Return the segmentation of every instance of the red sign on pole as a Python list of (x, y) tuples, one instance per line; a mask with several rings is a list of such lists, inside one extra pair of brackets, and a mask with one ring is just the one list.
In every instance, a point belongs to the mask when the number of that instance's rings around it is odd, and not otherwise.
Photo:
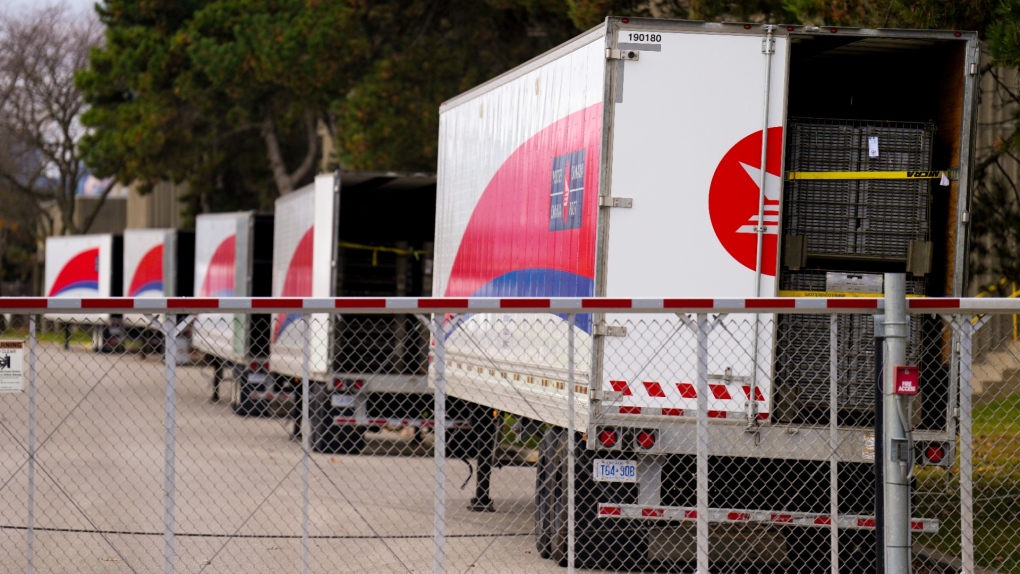
[(919, 391), (919, 374), (917, 366), (897, 366), (895, 369), (894, 393), (902, 395), (916, 395)]

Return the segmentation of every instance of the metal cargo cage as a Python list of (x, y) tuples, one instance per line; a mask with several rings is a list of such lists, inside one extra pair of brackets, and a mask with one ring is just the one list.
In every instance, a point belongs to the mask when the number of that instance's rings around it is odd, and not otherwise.
[[(784, 235), (805, 237), (807, 257), (891, 260), (906, 261), (910, 242), (927, 242), (930, 238), (931, 184), (929, 180), (874, 180), (833, 179), (786, 181), (784, 187)], [(788, 169), (792, 171), (823, 172), (841, 172), (930, 170), (935, 125), (931, 123), (802, 119), (791, 119), (789, 123)]]
[[(775, 366), (775, 383), (789, 403), (811, 408), (825, 408), (829, 406), (830, 386), (830, 315), (777, 315)], [(840, 315), (837, 319), (837, 390), (837, 406), (840, 410), (871, 411), (874, 405), (875, 367), (874, 324), (872, 315)], [(826, 271), (821, 271), (786, 272), (781, 280), (781, 289), (826, 292)], [(917, 365), (922, 360), (923, 344), (923, 322), (915, 316), (910, 323), (907, 342), (907, 363)], [(924, 295), (926, 278), (907, 276), (906, 289), (907, 295)]]

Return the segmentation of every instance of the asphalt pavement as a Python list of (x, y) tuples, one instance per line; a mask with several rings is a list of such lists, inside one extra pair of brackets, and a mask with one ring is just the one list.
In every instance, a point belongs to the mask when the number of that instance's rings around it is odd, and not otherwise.
[[(56, 345), (40, 344), (37, 362), (33, 530), (34, 572), (166, 572), (165, 549), (172, 544), (176, 573), (302, 572), (303, 460), (300, 441), (290, 436), (291, 422), (280, 418), (247, 418), (234, 415), (227, 400), (210, 402), (211, 368), (178, 365), (173, 432), (173, 540), (165, 539), (166, 501), (166, 366), (156, 357), (91, 353), (83, 349), (64, 350)], [(359, 456), (311, 454), (308, 472), (308, 572), (433, 572), (435, 472), (429, 441), (414, 443), (406, 433), (384, 432), (371, 435), (365, 453)], [(534, 468), (526, 465), (499, 469), (493, 474), (494, 513), (473, 513), (466, 509), (474, 487), (464, 461), (446, 460), (445, 555), (448, 572), (564, 572), (536, 554), (532, 531)], [(0, 395), (0, 571), (27, 572), (29, 505), (28, 486), (29, 392)]]

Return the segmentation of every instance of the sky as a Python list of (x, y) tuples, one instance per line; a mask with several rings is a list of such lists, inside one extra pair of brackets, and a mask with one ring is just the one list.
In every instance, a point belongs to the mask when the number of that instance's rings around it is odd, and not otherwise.
[[(42, 0), (0, 0), (0, 4), (4, 5), (4, 8), (0, 10), (19, 10), (31, 9), (37, 6), (56, 3), (57, 2)], [(64, 0), (64, 3), (76, 10), (91, 10), (97, 0)]]

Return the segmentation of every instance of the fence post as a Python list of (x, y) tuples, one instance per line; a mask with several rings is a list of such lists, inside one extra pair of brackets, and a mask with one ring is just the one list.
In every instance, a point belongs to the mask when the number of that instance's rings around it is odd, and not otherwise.
[(433, 334), (435, 338), (434, 371), (435, 375), (434, 412), (434, 497), (433, 574), (445, 574), (445, 478), (446, 432), (445, 349), (444, 316), (441, 314), (435, 314), (433, 322)]
[(575, 346), (573, 324), (576, 316), (572, 313), (567, 315), (568, 371), (567, 431), (568, 443), (567, 456), (567, 574), (573, 574), (575, 570), (575, 455), (574, 449), (576, 445), (575, 436), (575, 361), (574, 352)]
[(29, 315), (29, 322), (28, 361), (29, 377), (29, 398), (28, 477), (28, 512), (27, 535), (27, 574), (34, 574), (34, 506), (35, 486), (34, 482), (35, 474), (35, 433), (36, 419), (35, 415), (36, 371), (35, 367), (36, 329), (36, 315)]
[(911, 573), (910, 485), (907, 476), (913, 465), (912, 455), (907, 433), (908, 422), (903, 398), (895, 394), (894, 390), (897, 366), (905, 365), (907, 329), (905, 285), (905, 273), (886, 273), (884, 277), (885, 295), (885, 320), (884, 324), (885, 348), (883, 370), (883, 396), (875, 399), (883, 401), (883, 447), (884, 501), (885, 516), (876, 518), (885, 522), (884, 534), (886, 542), (885, 560), (886, 572), (890, 574), (907, 574)]
[(960, 328), (960, 375), (959, 408), (961, 524), (961, 551), (963, 574), (973, 574), (975, 570), (974, 557), (973, 472), (972, 397), (972, 349), (974, 328), (970, 319), (965, 316), (957, 317)]
[(830, 569), (833, 574), (839, 574), (838, 508), (838, 317), (835, 313), (830, 318), (830, 406), (829, 412), (830, 420), (830, 552)]
[(303, 452), (302, 461), (302, 573), (307, 574), (309, 570), (309, 455), (310, 443), (309, 400), (310, 386), (309, 379), (310, 369), (311, 335), (310, 315), (306, 312), (303, 316), (303, 365), (301, 417), (302, 448)]
[(164, 497), (164, 574), (172, 574), (175, 570), (175, 444), (176, 357), (177, 353), (176, 345), (177, 333), (176, 315), (168, 314), (164, 320), (165, 388), (165, 429), (164, 470), (165, 474)]
[(697, 387), (696, 391), (697, 402), (696, 494), (697, 570), (698, 574), (709, 574), (709, 564), (708, 479), (708, 453), (709, 449), (708, 396), (709, 392), (708, 375), (708, 361), (709, 327), (707, 314), (697, 314)]

